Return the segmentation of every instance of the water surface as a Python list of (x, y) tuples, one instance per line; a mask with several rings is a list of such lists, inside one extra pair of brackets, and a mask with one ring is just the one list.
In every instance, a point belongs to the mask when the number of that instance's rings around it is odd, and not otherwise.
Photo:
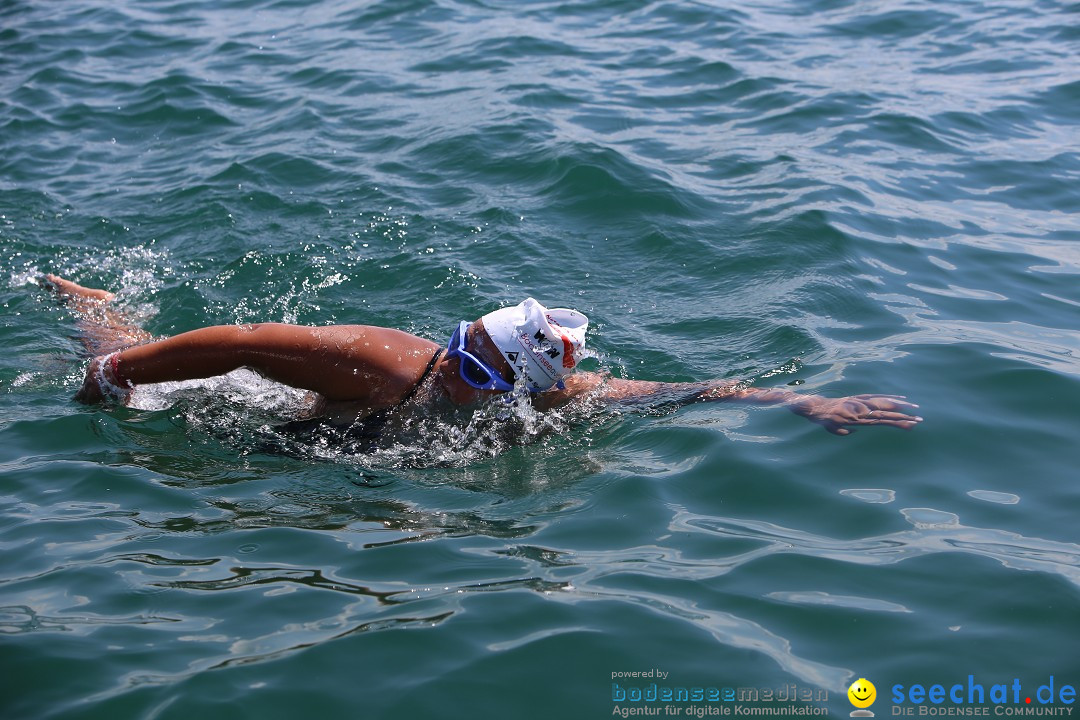
[[(386, 0), (382, 2), (13, 2), (0, 5), (0, 335), (7, 351), (0, 363), (0, 661), (4, 718), (355, 717), (611, 717), (611, 673), (662, 668), (674, 686), (807, 687), (828, 692), (830, 714), (847, 713), (846, 686), (861, 676), (877, 683), (881, 716), (893, 684), (963, 682), (1080, 683), (1076, 459), (1080, 381), (1078, 206), (1080, 101), (1078, 6), (1064, 2), (881, 3), (857, 0), (733, 3)], [(529, 420), (513, 443), (450, 427), (429, 442), (366, 455), (311, 444), (306, 457), (267, 451), (264, 442), (295, 397), (244, 373), (201, 387), (159, 389), (141, 409), (82, 407), (70, 400), (82, 377), (72, 315), (32, 282), (43, 271), (112, 289), (150, 331), (163, 336), (218, 322), (366, 323), (401, 328), (442, 343), (457, 322), (530, 295), (589, 315), (592, 367), (647, 380), (743, 379), (835, 395), (875, 392), (909, 395), (927, 420), (914, 432), (870, 428), (840, 439), (782, 410), (711, 404), (670, 411), (615, 410)]]

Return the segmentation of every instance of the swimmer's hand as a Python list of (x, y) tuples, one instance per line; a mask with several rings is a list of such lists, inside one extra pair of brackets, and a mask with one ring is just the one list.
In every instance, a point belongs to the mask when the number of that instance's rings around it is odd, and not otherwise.
[(87, 368), (82, 386), (76, 394), (75, 399), (80, 402), (86, 404), (98, 404), (103, 402), (105, 397), (99, 384), (97, 378), (104, 356), (99, 356), (92, 359)]
[(837, 435), (847, 435), (854, 431), (850, 426), (880, 425), (912, 430), (923, 418), (907, 413), (919, 406), (909, 402), (903, 396), (871, 394), (862, 394), (848, 397), (832, 398), (801, 394), (798, 399), (788, 403), (788, 407), (795, 413), (823, 426), (830, 432)]
[[(130, 395), (130, 390), (120, 387), (116, 382), (116, 378), (111, 377), (111, 369), (105, 361), (108, 356), (103, 356), (94, 357), (88, 365), (82, 386), (75, 396), (76, 401), (86, 404), (99, 404), (114, 401), (121, 405), (125, 405)], [(111, 388), (103, 387), (101, 383), (103, 379), (112, 384)]]

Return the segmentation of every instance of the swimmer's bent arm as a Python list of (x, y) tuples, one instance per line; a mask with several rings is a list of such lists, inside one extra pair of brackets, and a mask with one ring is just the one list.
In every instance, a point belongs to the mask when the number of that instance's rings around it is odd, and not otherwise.
[(838, 435), (846, 435), (853, 431), (847, 426), (882, 425), (911, 429), (923, 419), (905, 411), (919, 408), (902, 397), (894, 395), (866, 394), (837, 398), (798, 393), (782, 388), (760, 388), (729, 381), (712, 381), (693, 383), (669, 383), (612, 378), (593, 373), (580, 372), (568, 378), (564, 390), (552, 392), (544, 404), (549, 408), (561, 405), (595, 390), (602, 399), (610, 401), (640, 401), (682, 405), (698, 402), (732, 401), (760, 405), (781, 405)]
[(242, 367), (247, 367), (270, 379), (295, 387), (316, 392), (329, 400), (369, 402), (374, 405), (392, 404), (408, 385), (411, 367), (419, 356), (426, 362), (425, 348), (432, 344), (400, 331), (366, 326), (336, 326), (320, 328), (272, 323), (265, 324), (214, 326), (191, 331), (163, 340), (125, 349), (115, 356), (115, 361), (100, 367), (103, 358), (95, 358), (88, 369), (86, 379), (76, 398), (84, 402), (95, 402), (104, 399), (100, 379), (122, 389), (141, 384), (205, 378), (224, 374)]

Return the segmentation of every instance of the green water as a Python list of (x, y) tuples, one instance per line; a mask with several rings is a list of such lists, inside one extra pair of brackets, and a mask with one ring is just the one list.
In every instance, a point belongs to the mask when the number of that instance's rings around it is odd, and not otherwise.
[[(0, 718), (612, 717), (613, 701), (613, 673), (661, 669), (666, 680), (618, 679), (625, 686), (805, 688), (826, 694), (830, 717), (848, 715), (847, 686), (862, 676), (877, 684), (876, 717), (892, 716), (892, 686), (967, 684), (1080, 685), (1080, 555), (1076, 527), (1080, 385), (1078, 5), (1061, 2), (880, 3), (856, 0), (763, 3), (505, 2), (454, 0), (41, 3), (0, 1), (0, 466)], [(244, 372), (208, 383), (142, 389), (137, 408), (82, 407), (71, 399), (83, 376), (73, 315), (33, 281), (44, 271), (118, 291), (122, 305), (157, 336), (231, 322), (362, 323), (398, 327), (443, 343), (456, 323), (530, 295), (590, 316), (590, 368), (653, 381), (735, 378), (831, 395), (876, 392), (908, 395), (926, 421), (912, 432), (873, 427), (839, 438), (783, 410), (709, 403), (675, 410), (611, 408), (530, 419), (513, 443), (488, 435), (489, 418), (365, 455), (313, 441), (281, 454), (266, 447), (296, 396)]]

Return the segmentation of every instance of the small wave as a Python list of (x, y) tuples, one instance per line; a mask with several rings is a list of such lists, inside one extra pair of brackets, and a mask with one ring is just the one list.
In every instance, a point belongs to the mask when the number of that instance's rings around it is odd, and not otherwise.
[(955, 513), (927, 508), (904, 508), (900, 512), (916, 529), (852, 540), (839, 540), (759, 521), (712, 518), (683, 512), (673, 522), (673, 527), (682, 530), (743, 538), (759, 541), (759, 547), (734, 560), (733, 566), (775, 553), (792, 553), (863, 565), (891, 565), (916, 557), (941, 553), (966, 553), (992, 558), (1008, 569), (1057, 575), (1080, 588), (1080, 545), (1029, 537), (1001, 529), (964, 526)]

